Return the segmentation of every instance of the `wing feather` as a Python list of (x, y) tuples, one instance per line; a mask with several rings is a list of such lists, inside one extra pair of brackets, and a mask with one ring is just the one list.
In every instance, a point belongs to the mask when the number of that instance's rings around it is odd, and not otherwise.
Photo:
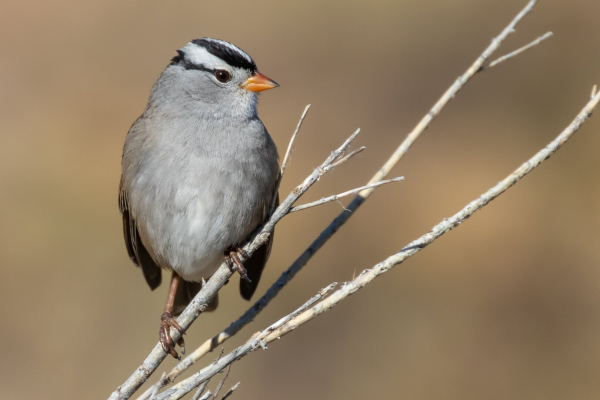
[(151, 290), (155, 289), (161, 284), (162, 278), (161, 270), (152, 258), (140, 240), (138, 230), (134, 220), (130, 215), (128, 205), (128, 200), (126, 191), (123, 185), (123, 178), (121, 177), (119, 192), (119, 207), (123, 220), (123, 233), (128, 255), (135, 265), (141, 268), (145, 279)]
[[(269, 237), (268, 242), (255, 251), (251, 257), (244, 263), (250, 282), (240, 278), (240, 295), (246, 300), (250, 300), (256, 290), (265, 266), (270, 255), (274, 235), (274, 231)], [(263, 222), (270, 216), (270, 210), (276, 208), (279, 204), (279, 196), (277, 192), (272, 198), (275, 203), (274, 207), (266, 207), (266, 210)]]

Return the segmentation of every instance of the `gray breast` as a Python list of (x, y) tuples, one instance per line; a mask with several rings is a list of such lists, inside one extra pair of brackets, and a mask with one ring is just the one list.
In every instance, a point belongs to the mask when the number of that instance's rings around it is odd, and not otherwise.
[(223, 252), (230, 246), (239, 244), (264, 218), (271, 202), (278, 169), (277, 149), (260, 120), (251, 119), (238, 126), (230, 124), (203, 124), (197, 119), (184, 120), (163, 115), (159, 118), (147, 118), (137, 129), (141, 133), (129, 132), (124, 152), (135, 143), (143, 142), (135, 162), (124, 168), (124, 179), (129, 186), (130, 209), (137, 222), (141, 239), (154, 259), (161, 267), (175, 270), (186, 280), (198, 280), (209, 277), (223, 260)]

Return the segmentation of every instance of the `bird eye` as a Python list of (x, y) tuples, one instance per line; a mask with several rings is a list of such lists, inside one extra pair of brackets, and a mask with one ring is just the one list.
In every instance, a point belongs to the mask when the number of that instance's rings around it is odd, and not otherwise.
[(215, 73), (217, 80), (223, 83), (228, 82), (231, 78), (231, 74), (226, 70), (217, 70)]

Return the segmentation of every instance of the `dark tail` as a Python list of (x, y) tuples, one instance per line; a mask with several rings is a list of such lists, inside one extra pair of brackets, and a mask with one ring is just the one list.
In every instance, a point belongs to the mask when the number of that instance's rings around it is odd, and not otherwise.
[[(191, 282), (180, 280), (175, 297), (173, 310), (173, 314), (177, 316), (182, 313), (187, 306), (193, 299), (202, 287), (202, 283), (198, 282)], [(203, 311), (213, 311), (217, 308), (219, 301), (217, 292), (211, 300), (207, 308)]]

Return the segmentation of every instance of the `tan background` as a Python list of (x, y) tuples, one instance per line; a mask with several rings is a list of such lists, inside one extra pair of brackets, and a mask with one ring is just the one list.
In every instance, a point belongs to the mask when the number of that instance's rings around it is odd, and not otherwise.
[[(282, 152), (305, 104), (313, 104), (281, 193), (286, 194), (358, 126), (364, 130), (357, 143), (368, 148), (359, 158), (325, 178), (307, 195), (307, 201), (363, 184), (452, 81), (462, 72), (525, 4), (525, 0), (298, 1), (38, 1), (4, 0), (0, 17), (0, 344), (0, 399), (104, 399), (132, 372), (156, 342), (160, 314), (166, 295), (165, 285), (152, 294), (125, 254), (117, 205), (121, 146), (128, 128), (145, 106), (149, 89), (176, 49), (195, 37), (208, 36), (229, 40), (249, 52), (263, 72), (280, 83), (282, 88), (261, 95), (260, 114)], [(552, 159), (464, 225), (316, 321), (234, 365), (231, 382), (243, 381), (235, 399), (354, 399), (377, 398), (434, 399), (592, 399), (600, 393), (600, 201), (599, 173), (600, 120), (597, 115)], [(500, 180), (563, 130), (587, 100), (593, 83), (600, 83), (600, 1), (542, 1), (496, 55), (507, 53), (551, 29), (556, 36), (530, 52), (476, 77), (414, 146), (392, 175), (406, 175), (406, 182), (380, 189), (250, 328), (226, 344), (226, 350), (290, 311), (331, 281), (343, 281), (401, 248)], [(278, 228), (274, 251), (258, 293), (262, 293), (342, 208), (336, 203), (285, 218)], [(250, 305), (239, 298), (235, 283), (224, 288), (219, 311), (201, 317), (187, 335), (188, 346), (197, 345), (235, 319)], [(168, 358), (159, 371), (172, 367), (175, 361)]]

